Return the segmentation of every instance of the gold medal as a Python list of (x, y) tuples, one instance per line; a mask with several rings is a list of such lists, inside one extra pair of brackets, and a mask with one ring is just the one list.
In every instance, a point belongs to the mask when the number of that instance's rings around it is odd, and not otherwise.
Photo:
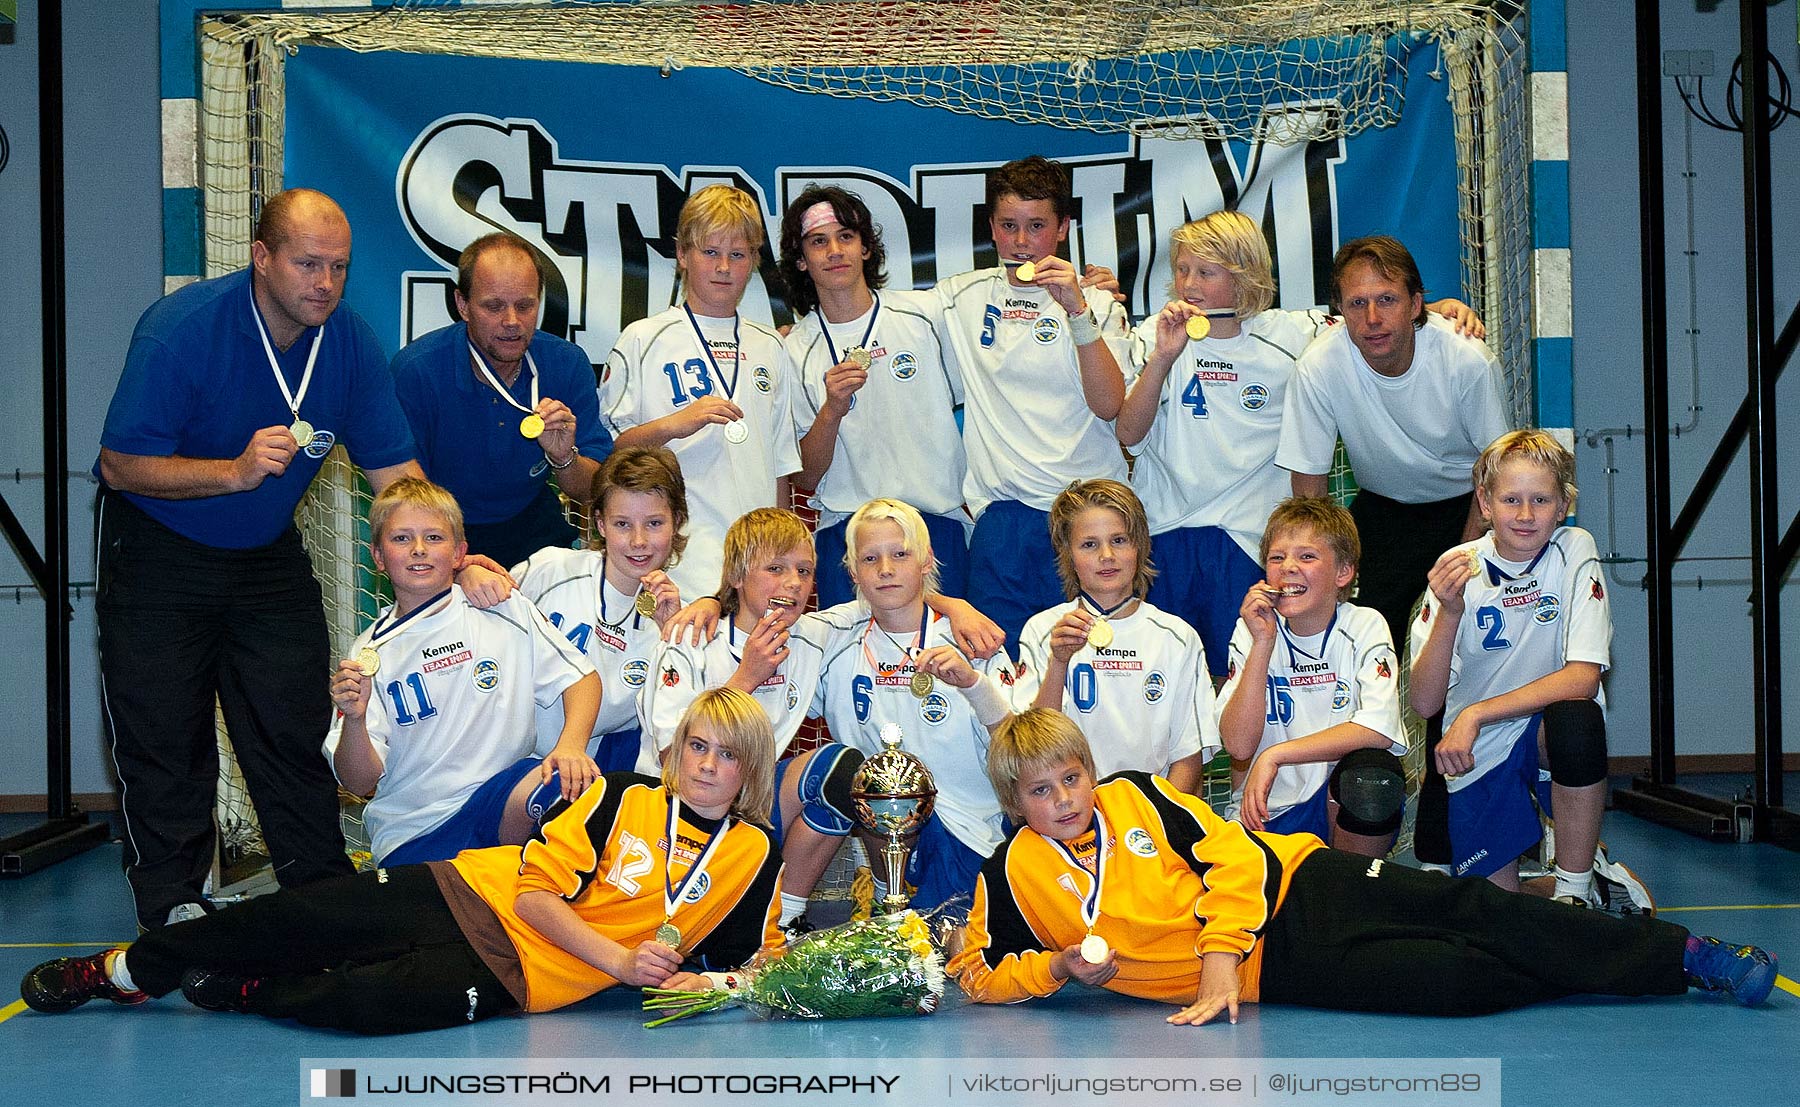
[(647, 591), (640, 591), (637, 595), (634, 602), (634, 608), (639, 615), (648, 617), (653, 615), (657, 605), (657, 599), (653, 594)]
[(537, 413), (533, 412), (526, 415), (519, 424), (519, 433), (526, 439), (536, 439), (545, 431), (545, 421)]
[(358, 652), (354, 660), (357, 666), (365, 676), (372, 677), (378, 672), (380, 664), (379, 653), (372, 647), (365, 647)]
[(665, 920), (657, 929), (655, 933), (655, 941), (672, 949), (679, 950), (682, 937), (681, 931), (670, 920)]
[(289, 428), (299, 447), (304, 449), (313, 441), (316, 435), (315, 428), (308, 421), (296, 418)]
[(1470, 549), (1467, 554), (1468, 560), (1468, 564), (1471, 577), (1478, 577), (1481, 573), (1481, 555), (1476, 549)]
[(1108, 944), (1104, 938), (1096, 934), (1088, 933), (1080, 944), (1080, 954), (1084, 961), (1097, 965), (1103, 963), (1110, 951)]
[(1036, 274), (1036, 270), (1035, 263), (1031, 261), (1026, 261), (1017, 268), (1016, 274), (1019, 281), (1026, 283), (1032, 282), (1035, 278)]
[(1197, 341), (1205, 339), (1210, 332), (1211, 326), (1210, 320), (1205, 315), (1195, 315), (1188, 318), (1185, 325), (1186, 332), (1190, 340)]
[(851, 363), (864, 370), (868, 369), (872, 362), (872, 355), (866, 348), (859, 345), (851, 347), (845, 351), (845, 361)]
[(1087, 637), (1088, 644), (1096, 649), (1104, 649), (1114, 641), (1114, 632), (1108, 621), (1103, 617), (1097, 616), (1089, 629)]
[(929, 672), (915, 669), (909, 683), (909, 689), (916, 698), (923, 699), (931, 693), (934, 687), (934, 679)]
[(736, 444), (741, 444), (747, 441), (749, 437), (749, 432), (747, 426), (743, 420), (733, 420), (725, 425), (724, 436), (729, 443)]

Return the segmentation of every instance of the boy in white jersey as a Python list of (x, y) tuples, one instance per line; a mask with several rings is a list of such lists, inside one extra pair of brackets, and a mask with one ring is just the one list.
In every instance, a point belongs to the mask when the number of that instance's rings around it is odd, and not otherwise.
[(990, 229), (1002, 265), (946, 279), (935, 290), (944, 308), (949, 339), (964, 375), (964, 438), (968, 468), (964, 500), (978, 519), (970, 545), (969, 601), (1016, 640), (1026, 619), (1061, 595), (1047, 530), (1047, 512), (1056, 495), (1072, 481), (1094, 477), (1126, 480), (1126, 467), (1111, 426), (1126, 392), (1120, 367), (1128, 357), (1124, 313), (1110, 293), (1099, 287), (1083, 289), (1078, 272), (1056, 253), (1068, 237), (1073, 201), (1068, 173), (1060, 164), (1034, 156), (1001, 165), (988, 176), (986, 198)]
[[(594, 666), (602, 678), (603, 696), (588, 749), (602, 773), (635, 768), (643, 741), (638, 707), (662, 628), (682, 605), (679, 591), (664, 569), (678, 561), (687, 543), (687, 489), (677, 460), (668, 448), (626, 448), (610, 455), (596, 473), (591, 487), (592, 519), (600, 550), (542, 549), (511, 570), (518, 587)], [(559, 702), (537, 713), (538, 751), (547, 752), (561, 736), (565, 719)]]
[(1335, 847), (1374, 857), (1385, 857), (1401, 824), (1406, 779), (1398, 756), (1405, 754), (1397, 687), (1398, 664), (1386, 624), (1378, 612), (1345, 602), (1361, 558), (1360, 542), (1350, 512), (1328, 499), (1295, 497), (1281, 502), (1272, 512), (1260, 548), (1267, 579), (1249, 587), (1230, 647), (1229, 675), (1219, 697), (1220, 734), (1234, 761), (1250, 765), (1234, 797), (1235, 817), (1252, 831), (1315, 834)]
[[(1601, 678), (1610, 663), (1610, 607), (1595, 544), (1588, 531), (1561, 524), (1575, 503), (1574, 457), (1542, 430), (1520, 430), (1502, 435), (1483, 450), (1474, 467), (1475, 499), (1492, 530), (1443, 554), (1429, 571), (1429, 590), (1412, 628), (1411, 704), (1424, 716), (1444, 711), (1444, 731), (1434, 755), (1449, 788), (1449, 834), (1456, 875), (1483, 876), (1509, 890), (1519, 887), (1517, 858), (1542, 836), (1532, 797), (1537, 792), (1556, 822), (1555, 896), (1575, 903), (1653, 909), (1648, 894), (1625, 867), (1610, 863), (1597, 848), (1604, 806), (1607, 763)], [(1540, 765), (1550, 770), (1549, 796), (1540, 793)]]
[(792, 426), (793, 370), (776, 330), (740, 316), (737, 310), (765, 241), (762, 213), (754, 197), (727, 185), (713, 185), (696, 192), (683, 207), (678, 222), (678, 267), (683, 280), (684, 302), (626, 327), (608, 358), (600, 387), (602, 413), (617, 447), (667, 445), (675, 452), (690, 480), (692, 550), (672, 575), (685, 595), (704, 595), (718, 582), (720, 545), (728, 524), (752, 508), (788, 504), (788, 476), (801, 468)]
[[(1224, 657), (1239, 614), (1240, 598), (1262, 578), (1255, 559), (1271, 509), (1289, 494), (1290, 475), (1275, 465), (1285, 401), (1298, 357), (1328, 318), (1316, 312), (1271, 310), (1275, 289), (1270, 252), (1260, 226), (1239, 211), (1218, 211), (1176, 229), (1170, 237), (1171, 303), (1135, 329), (1130, 356), (1138, 370), (1117, 419), (1117, 439), (1136, 456), (1131, 483), (1146, 505), (1159, 571), (1148, 598), (1197, 627), (1210, 657)], [(1459, 332), (1480, 338), (1485, 330), (1471, 308), (1453, 298), (1425, 305), (1455, 322)]]
[[(920, 832), (908, 862), (907, 880), (917, 886), (913, 902), (928, 908), (971, 890), (981, 864), (1001, 842), (1001, 810), (983, 775), (989, 730), (1010, 714), (1005, 691), (1013, 676), (1005, 653), (971, 663), (957, 648), (948, 619), (929, 610), (925, 598), (938, 589), (937, 565), (925, 521), (913, 507), (892, 499), (873, 499), (849, 519), (846, 565), (861, 600), (823, 610), (818, 617), (827, 626), (825, 666), (813, 704), (837, 740), (872, 755), (881, 752), (880, 732), (887, 723), (900, 726), (905, 748), (932, 769), (938, 790), (934, 812)], [(876, 900), (887, 892), (877, 880)]]
[(1147, 522), (1141, 502), (1127, 485), (1109, 479), (1075, 482), (1055, 498), (1048, 517), (1058, 574), (1071, 604), (1060, 604), (1035, 614), (1025, 626), (1012, 702), (1017, 711), (1036, 706), (1062, 710), (1092, 734), (1100, 776), (1133, 769), (1162, 775), (1182, 791), (1197, 794), (1206, 765), (1221, 747), (1211, 680), (1200, 638), (1189, 624), (1152, 606), (1145, 598), (1153, 578)]
[(646, 730), (637, 771), (655, 774), (689, 705), (704, 689), (728, 685), (750, 694), (770, 717), (777, 767), (773, 829), (786, 865), (782, 883), (781, 925), (788, 927), (805, 911), (806, 899), (854, 823), (849, 784), (864, 755), (835, 741), (789, 758), (782, 758), (809, 713), (822, 669), (825, 626), (815, 614), (804, 614), (813, 586), (815, 558), (810, 531), (793, 511), (759, 507), (733, 523), (724, 537), (722, 579), (716, 598), (723, 612), (719, 626), (700, 646), (672, 640), (660, 643), (641, 703)]
[(963, 510), (964, 446), (954, 413), (962, 406), (962, 379), (953, 351), (938, 335), (944, 313), (934, 293), (885, 289), (885, 246), (867, 206), (854, 194), (837, 187), (813, 185), (788, 205), (782, 224), (780, 269), (793, 310), (801, 317), (784, 341), (797, 373), (795, 421), (802, 467), (799, 483), (815, 490), (810, 504), (819, 511), (817, 592), (823, 608), (855, 599), (855, 588), (845, 570), (845, 521), (863, 502), (890, 496), (916, 507), (924, 517), (945, 591), (963, 596), (968, 578), (967, 513)]
[[(386, 487), (370, 509), (373, 559), (392, 582), (396, 599), (357, 640), (330, 680), (330, 692), (339, 710), (322, 747), (343, 787), (359, 796), (377, 793), (364, 812), (376, 864), (393, 865), (447, 859), (463, 849), (525, 842), (535, 827), (525, 799), (534, 788), (560, 773), (563, 795), (573, 800), (598, 776), (585, 748), (601, 698), (601, 681), (583, 655), (551, 627), (527, 598), (516, 594), (484, 611), (471, 606), (451, 577), (466, 552), (460, 509), (448, 492), (420, 478), (403, 478)], [(534, 713), (560, 698), (565, 721), (557, 742), (541, 761), (534, 756)]]

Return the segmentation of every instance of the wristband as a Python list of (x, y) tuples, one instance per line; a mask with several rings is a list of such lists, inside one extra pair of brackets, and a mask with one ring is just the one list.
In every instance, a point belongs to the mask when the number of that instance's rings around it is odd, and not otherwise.
[(1092, 308), (1088, 306), (1081, 314), (1070, 316), (1070, 330), (1074, 343), (1079, 346), (1091, 344), (1100, 338), (1101, 332)]
[(1001, 693), (989, 680), (978, 676), (977, 682), (968, 688), (960, 689), (961, 693), (979, 722), (986, 728), (995, 724), (1010, 714), (1010, 707)]
[(575, 460), (581, 455), (578, 446), (572, 446), (570, 455), (565, 462), (559, 464), (546, 453), (545, 458), (551, 469), (559, 472), (567, 469), (574, 464)]

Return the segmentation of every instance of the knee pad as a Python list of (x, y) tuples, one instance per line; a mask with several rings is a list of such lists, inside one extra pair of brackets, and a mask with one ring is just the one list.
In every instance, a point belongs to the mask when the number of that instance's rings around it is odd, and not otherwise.
[(1330, 777), (1329, 794), (1339, 805), (1337, 824), (1349, 832), (1367, 836), (1376, 836), (1396, 832), (1401, 825), (1405, 798), (1405, 775), (1400, 760), (1386, 749), (1365, 749), (1354, 750), (1339, 760)]
[(851, 786), (852, 778), (865, 759), (861, 752), (837, 743), (830, 743), (820, 748), (811, 758), (798, 783), (798, 791), (802, 806), (802, 816), (808, 826), (823, 834), (840, 837), (849, 833), (855, 824)]
[(1594, 700), (1566, 700), (1547, 705), (1541, 713), (1546, 750), (1553, 783), (1567, 787), (1584, 787), (1604, 781), (1607, 775), (1607, 756), (1604, 715)]

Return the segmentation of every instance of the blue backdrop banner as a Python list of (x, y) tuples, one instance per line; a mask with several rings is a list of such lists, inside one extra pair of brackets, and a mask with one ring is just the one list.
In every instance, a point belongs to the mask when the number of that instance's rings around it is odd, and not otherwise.
[[(726, 70), (688, 68), (665, 78), (652, 68), (302, 49), (287, 63), (285, 184), (322, 189), (343, 204), (354, 229), (355, 266), (348, 297), (392, 348), (453, 320), (454, 260), (467, 241), (496, 228), (516, 231), (534, 245), (555, 272), (542, 326), (577, 342), (600, 365), (624, 326), (671, 303), (675, 291), (674, 232), (684, 196), (715, 181), (737, 184), (761, 199), (773, 242), (784, 203), (812, 182), (842, 184), (869, 203), (888, 245), (890, 287), (924, 287), (958, 272), (995, 263), (983, 199), (984, 172), (1002, 162), (1036, 152), (1070, 166), (1077, 202), (1068, 250), (1072, 261), (1110, 266), (1128, 291), (1134, 319), (1160, 308), (1168, 294), (1168, 234), (1184, 221), (1230, 206), (1257, 217), (1272, 242), (1283, 307), (1311, 307), (1327, 300), (1330, 258), (1339, 242), (1370, 233), (1394, 233), (1419, 260), (1429, 297), (1461, 294), (1453, 121), (1433, 44), (1395, 41), (1407, 73), (1403, 122), (1356, 136), (1287, 146), (1168, 139), (1151, 126), (1126, 134), (1098, 134), (984, 119), (929, 108), (793, 92)], [(768, 248), (743, 304), (746, 315), (782, 323), (792, 320)], [(1268, 109), (1328, 117), (1335, 105), (1311, 102)]]

